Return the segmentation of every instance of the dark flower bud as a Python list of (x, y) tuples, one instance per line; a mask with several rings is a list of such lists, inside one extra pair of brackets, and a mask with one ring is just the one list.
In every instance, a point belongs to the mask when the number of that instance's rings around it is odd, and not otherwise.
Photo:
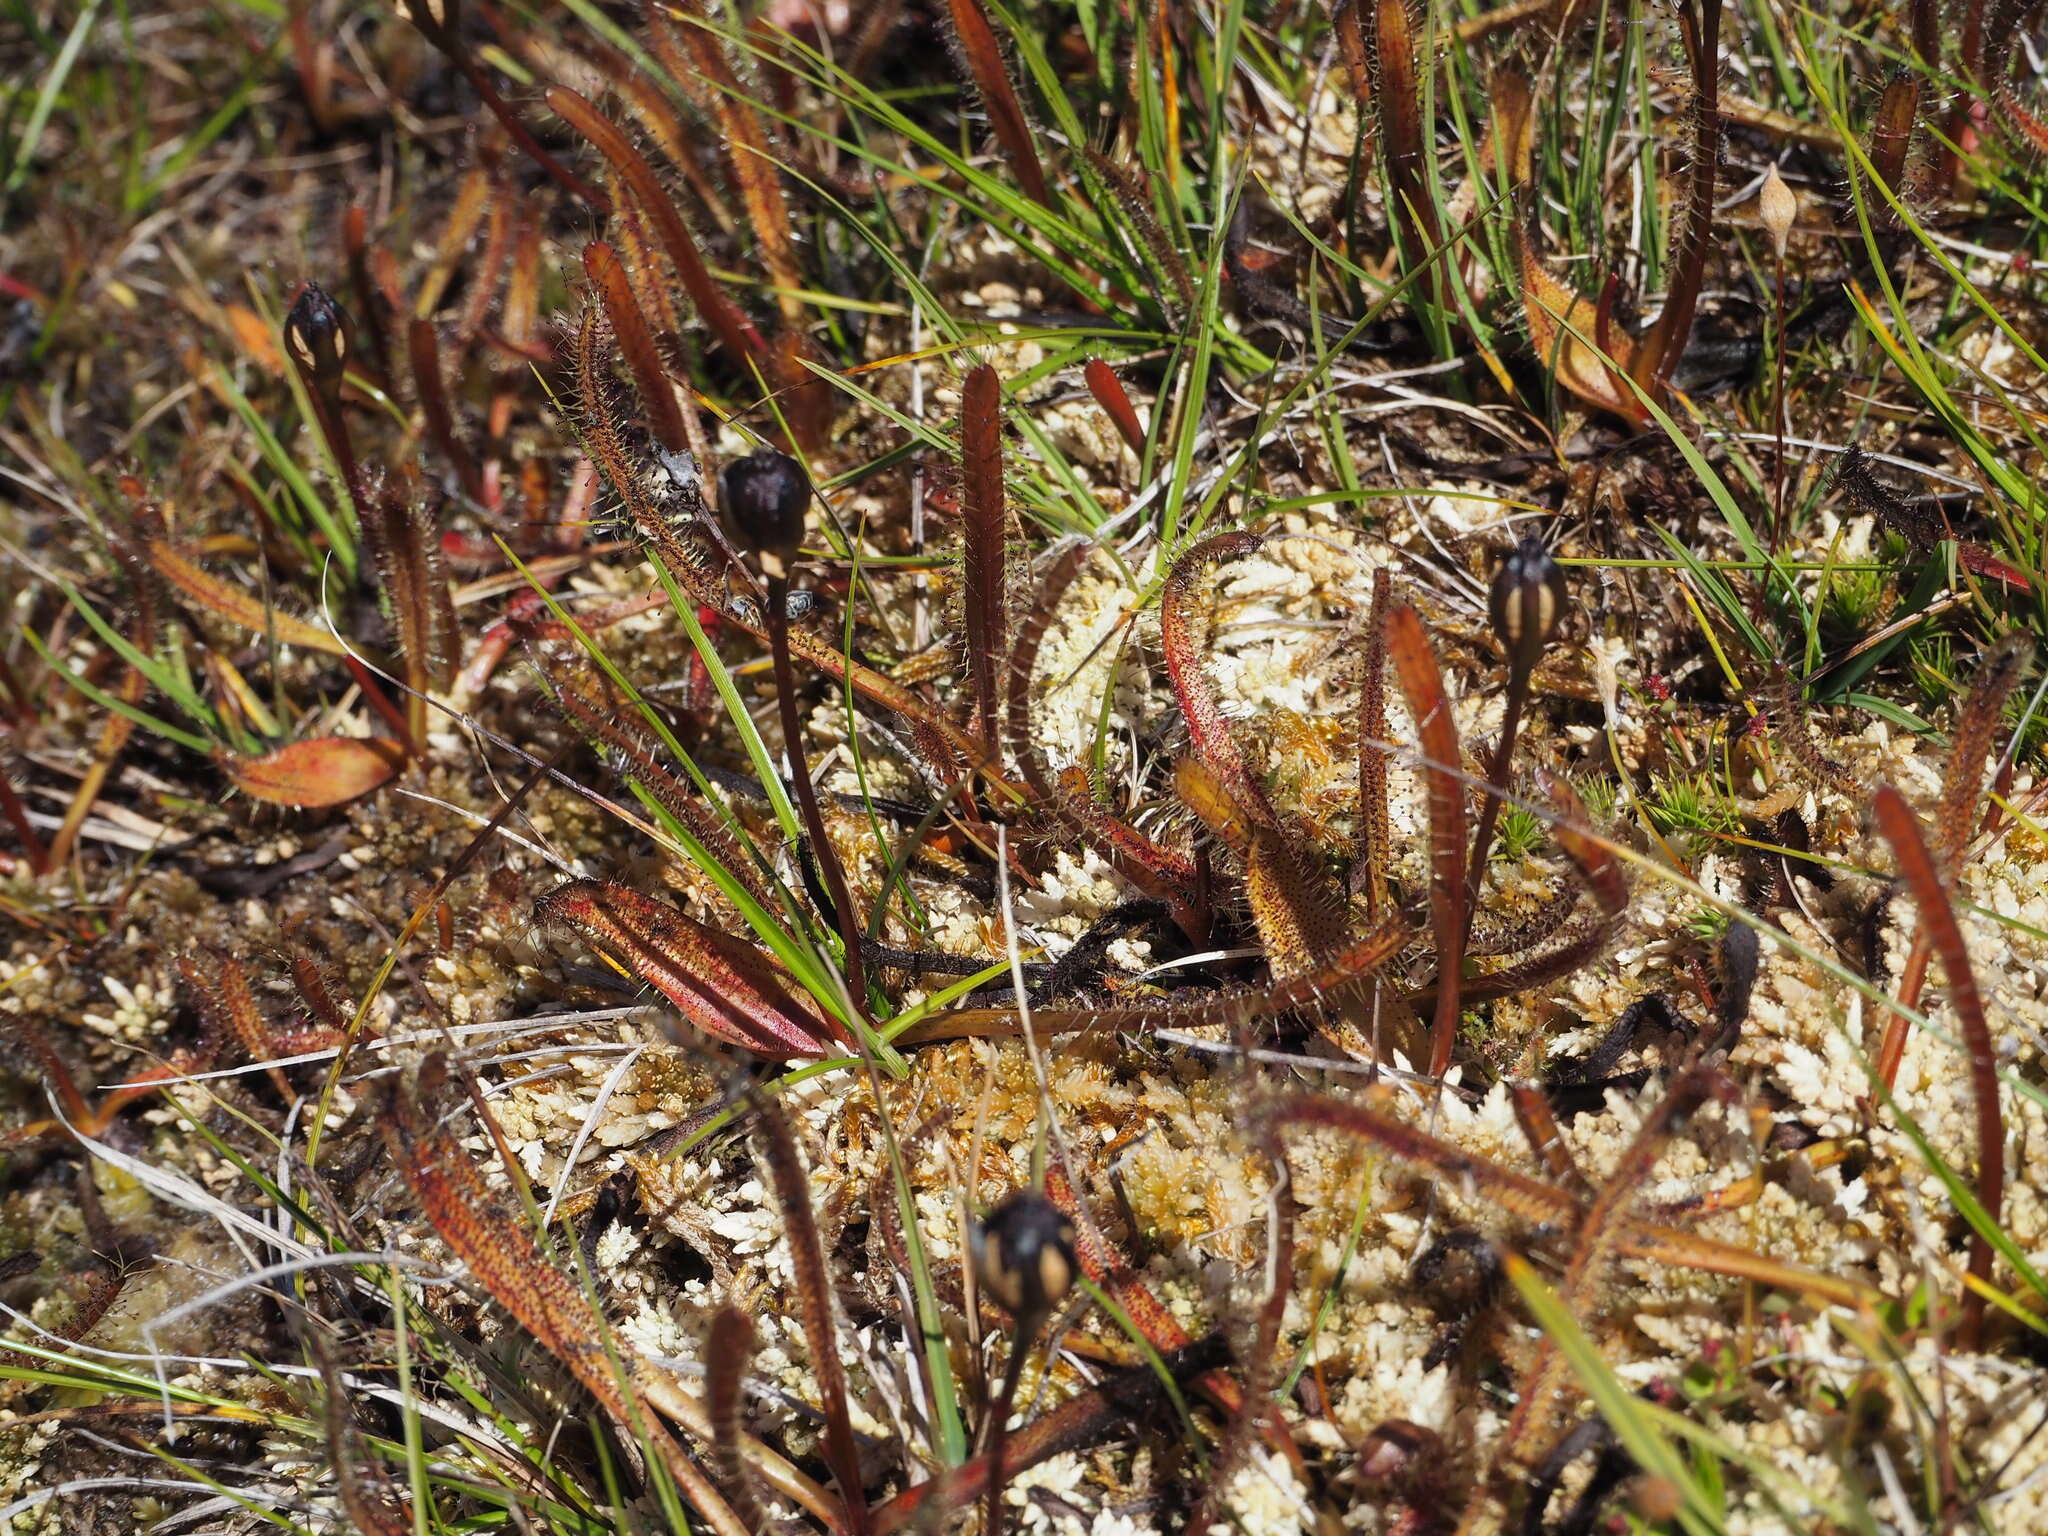
[(330, 397), (341, 385), (348, 354), (344, 312), (318, 284), (307, 283), (292, 306), (284, 324), (284, 336), (292, 356), (302, 372), (321, 393)]
[(1019, 1319), (1042, 1319), (1072, 1286), (1077, 1271), (1071, 1223), (1048, 1198), (1029, 1188), (1009, 1196), (976, 1227), (974, 1253), (977, 1276), (984, 1292)]
[(727, 465), (721, 479), (721, 511), (739, 546), (757, 558), (764, 573), (773, 578), (785, 577), (796, 557), (807, 529), (810, 487), (804, 467), (789, 455), (765, 448)]
[(1531, 668), (1561, 623), (1568, 595), (1562, 571), (1538, 538), (1525, 537), (1501, 565), (1490, 590), (1489, 611), (1494, 630), (1516, 668)]

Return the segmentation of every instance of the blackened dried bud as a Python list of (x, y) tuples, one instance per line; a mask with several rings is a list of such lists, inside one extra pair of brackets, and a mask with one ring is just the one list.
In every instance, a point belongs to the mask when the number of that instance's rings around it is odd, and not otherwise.
[(293, 358), (309, 381), (324, 395), (331, 397), (341, 386), (348, 355), (344, 313), (331, 297), (317, 284), (307, 283), (293, 304), (285, 321), (284, 336)]
[(807, 531), (810, 489), (807, 473), (797, 460), (775, 450), (763, 449), (727, 465), (721, 479), (721, 511), (739, 546), (756, 557), (764, 573), (774, 579), (786, 576)]
[(1531, 668), (1558, 629), (1564, 614), (1568, 594), (1562, 570), (1539, 539), (1532, 536), (1522, 540), (1501, 566), (1491, 586), (1489, 609), (1494, 631), (1517, 669)]
[(1041, 1320), (1069, 1291), (1077, 1273), (1072, 1223), (1047, 1197), (1027, 1188), (1008, 1197), (979, 1224), (975, 1233), (974, 1255), (977, 1276), (984, 1292), (1020, 1320)]

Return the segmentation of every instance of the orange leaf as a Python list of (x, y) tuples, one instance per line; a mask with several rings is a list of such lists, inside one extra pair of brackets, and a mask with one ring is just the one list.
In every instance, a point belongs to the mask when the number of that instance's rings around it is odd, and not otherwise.
[[(1557, 383), (1584, 401), (1634, 421), (1647, 420), (1647, 414), (1638, 399), (1618, 381), (1617, 372), (1628, 373), (1634, 353), (1633, 343), (1617, 328), (1603, 323), (1599, 307), (1572, 291), (1550, 274), (1532, 251), (1526, 231), (1517, 226), (1514, 237), (1526, 319), (1534, 349)], [(1598, 337), (1611, 355), (1611, 365), (1580, 337)]]
[(346, 647), (335, 635), (266, 605), (257, 597), (210, 574), (165, 540), (149, 539), (142, 544), (143, 553), (156, 573), (184, 596), (217, 615), (257, 635), (274, 634), (279, 642), (336, 655), (346, 655)]
[(218, 750), (214, 759), (238, 789), (260, 801), (302, 808), (338, 806), (377, 789), (399, 771), (405, 761), (404, 745), (395, 739), (327, 737), (294, 742), (265, 754), (246, 757)]
[(241, 350), (259, 365), (273, 374), (283, 373), (284, 359), (269, 325), (251, 309), (238, 303), (230, 303), (222, 308), (228, 327)]

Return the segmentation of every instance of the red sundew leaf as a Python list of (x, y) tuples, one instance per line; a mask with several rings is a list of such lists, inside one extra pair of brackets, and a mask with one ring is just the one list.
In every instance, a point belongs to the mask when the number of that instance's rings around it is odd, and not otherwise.
[(1551, 828), (1552, 836), (1574, 864), (1602, 907), (1609, 913), (1619, 913), (1627, 903), (1627, 877), (1619, 861), (1590, 830), (1589, 820), (1582, 800), (1567, 782), (1540, 768), (1536, 772), (1536, 782), (1558, 814)]
[(1721, 124), (1718, 95), (1721, 0), (1698, 0), (1697, 8), (1689, 4), (1680, 10), (1681, 32), (1693, 88), (1690, 110), (1692, 133), (1691, 152), (1683, 174), (1684, 192), (1680, 240), (1671, 257), (1671, 275), (1665, 305), (1648, 333), (1640, 341), (1631, 370), (1636, 384), (1653, 394), (1663, 392), (1691, 334), (1712, 240), (1715, 184), (1720, 152)]
[(947, 9), (958, 54), (981, 97), (988, 114), (990, 126), (1029, 198), (1045, 206), (1052, 207), (1045, 176), (1022, 105), (1005, 69), (995, 32), (980, 0), (947, 0)]
[(1441, 1076), (1449, 1067), (1457, 1030), (1465, 925), (1466, 808), (1464, 787), (1458, 778), (1463, 759), (1456, 725), (1435, 656), (1419, 615), (1405, 603), (1388, 613), (1386, 641), (1402, 692), (1415, 721), (1422, 746), (1430, 815), (1432, 925), (1439, 956), (1430, 1075)]
[(217, 750), (214, 760), (239, 790), (257, 800), (298, 808), (322, 808), (341, 805), (374, 791), (394, 776), (405, 763), (405, 746), (396, 739), (329, 737), (298, 741), (261, 755), (245, 756)]
[[(1964, 936), (1944, 877), (1916, 816), (1895, 786), (1879, 785), (1873, 802), (1878, 825), (1897, 857), (1900, 873), (1912, 895), (1948, 980), (1951, 1002), (1961, 1026), (1977, 1113), (1977, 1199), (1994, 1223), (2000, 1219), (2004, 1182), (2004, 1131), (1998, 1086), (1996, 1049)], [(1964, 1298), (1963, 1348), (1974, 1349), (1983, 1322), (1984, 1296), (1973, 1288)], [(1988, 1282), (1993, 1255), (1985, 1236), (1972, 1236), (1968, 1268), (1971, 1275)]]
[(827, 1055), (831, 1026), (759, 949), (689, 918), (668, 904), (609, 881), (575, 880), (548, 894), (535, 908), (538, 921), (565, 925), (615, 955), (631, 972), (673, 1002), (696, 1028), (711, 1036), (772, 1060)]
[[(1893, 75), (1884, 88), (1871, 126), (1868, 150), (1872, 165), (1879, 179), (1896, 195), (1903, 194), (1907, 160), (1921, 102), (1922, 86), (1920, 77), (1912, 71), (1902, 69)], [(1875, 216), (1888, 225), (1891, 218), (1890, 209), (1878, 209)]]
[(708, 272), (695, 239), (650, 166), (620, 131), (577, 91), (556, 84), (545, 92), (549, 106), (602, 154), (626, 189), (651, 220), (691, 301), (734, 362), (767, 356), (762, 336)]
[(1092, 396), (1109, 417), (1121, 437), (1134, 454), (1142, 460), (1145, 449), (1145, 430), (1133, 404), (1115, 372), (1102, 359), (1091, 359), (1085, 364), (1084, 377)]
[[(1422, 113), (1419, 69), (1407, 0), (1377, 0), (1372, 8), (1373, 46), (1369, 55), (1374, 69), (1373, 92), (1387, 168), (1387, 199), (1390, 218), (1400, 232), (1410, 260), (1421, 261), (1440, 241), (1426, 173), (1426, 136)], [(1442, 269), (1434, 264), (1427, 282), (1433, 291), (1442, 281)]]
[(762, 118), (736, 74), (698, 0), (679, 0), (676, 9), (681, 24), (672, 28), (706, 87), (702, 100), (716, 122), (725, 153), (783, 317), (793, 325), (801, 319), (803, 306), (797, 292), (803, 285), (788, 203), (777, 165), (778, 154)]
[(1195, 588), (1210, 564), (1256, 551), (1263, 543), (1263, 536), (1245, 530), (1214, 535), (1190, 548), (1175, 563), (1162, 591), (1160, 614), (1162, 648), (1171, 683), (1185, 720), (1196, 756), (1246, 816), (1265, 825), (1276, 825), (1277, 815), (1244, 760), (1202, 666), (1206, 635), (1194, 604)]
[(983, 363), (967, 374), (962, 395), (962, 489), (965, 625), (975, 724), (987, 752), (997, 751), (997, 677), (1004, 660), (1006, 628), (1005, 560), (1008, 531), (1002, 475), (1000, 382), (994, 367)]
[(1963, 568), (1978, 576), (2016, 587), (2022, 591), (2033, 591), (2033, 580), (2020, 569), (1978, 545), (1969, 543), (1958, 543), (1958, 562)]
[(595, 240), (584, 247), (583, 264), (631, 372), (645, 410), (648, 427), (660, 445), (671, 454), (681, 453), (687, 446), (687, 432), (680, 405), (625, 270), (611, 244)]

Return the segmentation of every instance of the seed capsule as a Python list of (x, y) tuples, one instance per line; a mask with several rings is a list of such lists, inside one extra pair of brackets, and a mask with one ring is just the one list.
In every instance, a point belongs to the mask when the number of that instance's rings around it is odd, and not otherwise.
[(1517, 668), (1531, 668), (1562, 620), (1568, 595), (1562, 570), (1539, 540), (1532, 536), (1524, 539), (1501, 565), (1490, 590), (1489, 611), (1495, 632)]
[(765, 574), (773, 578), (784, 577), (797, 555), (807, 528), (810, 490), (807, 474), (795, 458), (766, 448), (727, 465), (721, 480), (721, 509), (739, 545), (757, 557)]
[(1015, 1193), (998, 1205), (976, 1228), (974, 1253), (977, 1276), (984, 1292), (1019, 1319), (1042, 1319), (1072, 1287), (1076, 1272), (1073, 1225), (1048, 1198), (1028, 1188)]
[(1777, 261), (1782, 263), (1786, 256), (1790, 232), (1797, 218), (1799, 203), (1797, 196), (1784, 180), (1774, 164), (1767, 171), (1758, 199), (1759, 217), (1773, 243)]
[(308, 283), (294, 302), (285, 321), (284, 336), (298, 365), (322, 394), (332, 394), (342, 383), (348, 353), (343, 311), (318, 284)]

